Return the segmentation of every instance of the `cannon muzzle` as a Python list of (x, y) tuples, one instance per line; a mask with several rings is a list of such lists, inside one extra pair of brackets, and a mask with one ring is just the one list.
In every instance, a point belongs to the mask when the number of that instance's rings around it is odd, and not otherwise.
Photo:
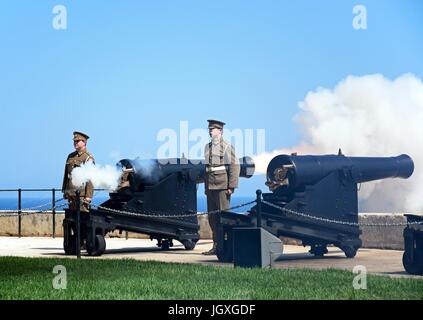
[(255, 171), (255, 165), (254, 161), (251, 157), (247, 156), (244, 157), (239, 159), (240, 165), (240, 177), (247, 178), (249, 178), (253, 176)]

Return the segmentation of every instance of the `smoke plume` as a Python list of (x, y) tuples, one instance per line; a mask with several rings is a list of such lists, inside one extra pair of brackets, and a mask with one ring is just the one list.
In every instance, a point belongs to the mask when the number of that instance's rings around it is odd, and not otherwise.
[(77, 187), (80, 187), (84, 185), (89, 181), (93, 182), (94, 188), (102, 189), (106, 189), (110, 191), (114, 191), (117, 189), (122, 172), (122, 170), (116, 166), (104, 165), (106, 166), (99, 165), (95, 165), (90, 161), (77, 167), (72, 170), (71, 177), (72, 184)]
[(303, 135), (303, 139), (299, 146), (279, 150), (259, 155), (255, 159), (258, 172), (265, 173), (268, 163), (275, 155), (294, 152), (300, 154), (336, 154), (340, 147), (346, 156), (395, 156), (405, 153), (411, 156), (416, 167), (413, 174), (408, 180), (396, 179), (387, 179), (363, 184), (359, 193), (361, 211), (388, 212), (408, 211), (414, 212), (423, 210), (423, 151), (422, 146), (423, 128), (423, 85), (422, 80), (411, 74), (405, 74), (392, 81), (379, 74), (362, 76), (349, 76), (336, 85), (333, 89), (320, 88), (307, 94), (304, 100), (299, 103), (299, 112), (294, 119), (299, 126)]
[(157, 171), (157, 163), (155, 160), (149, 159), (144, 159), (138, 158), (134, 160), (133, 159), (132, 166), (133, 164), (135, 170), (135, 174), (141, 179), (144, 180), (148, 180), (158, 182), (160, 178), (159, 174)]
[[(72, 170), (71, 177), (72, 184), (77, 187), (84, 186), (89, 181), (91, 181), (96, 189), (105, 189), (109, 191), (116, 191), (118, 187), (121, 177), (125, 168), (121, 165), (112, 166), (108, 165), (103, 166), (98, 164), (95, 164), (90, 161)], [(160, 178), (160, 172), (157, 171), (157, 166), (155, 160), (137, 158), (131, 162), (135, 175), (145, 182), (158, 182)]]

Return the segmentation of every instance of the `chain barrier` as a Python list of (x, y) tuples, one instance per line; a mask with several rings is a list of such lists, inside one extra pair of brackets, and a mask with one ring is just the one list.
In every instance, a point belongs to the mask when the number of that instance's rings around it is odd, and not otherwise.
[(423, 224), (423, 221), (408, 222), (402, 223), (361, 223), (349, 222), (340, 220), (336, 220), (319, 217), (304, 213), (281, 207), (270, 202), (262, 200), (262, 203), (279, 210), (283, 212), (286, 212), (290, 214), (314, 220), (323, 222), (343, 225), (354, 226), (361, 227), (359, 226), (374, 227), (384, 227), (401, 226), (416, 225)]
[[(127, 216), (144, 217), (169, 218), (179, 218), (199, 216), (209, 214), (215, 214), (224, 211), (228, 211), (242, 208), (257, 202), (257, 200), (253, 200), (239, 205), (233, 206), (224, 210), (215, 210), (206, 212), (186, 213), (169, 215), (159, 212), (155, 212), (144, 209), (144, 213), (121, 210), (106, 207), (92, 204), (91, 207), (103, 211), (110, 212)], [(358, 227), (388, 227), (399, 226), (418, 225), (423, 224), (423, 221), (408, 222), (402, 223), (360, 223), (324, 218), (301, 212), (285, 208), (264, 200), (262, 200), (262, 203), (283, 212), (300, 217), (327, 223), (337, 224)], [(54, 209), (62, 208), (68, 204), (66, 203), (55, 206), (45, 210), (41, 210), (33, 211), (34, 209), (41, 208), (51, 203), (51, 201), (47, 203), (19, 210), (8, 210), (0, 213), (0, 217), (8, 217), (23, 216), (42, 213), (50, 212)], [(54, 202), (56, 204), (66, 199), (62, 198)]]
[[(42, 204), (26, 208), (21, 208), (21, 189), (18, 189), (19, 193), (18, 205), (19, 209), (17, 210), (4, 210), (0, 211), (0, 218), (5, 217), (19, 217), (19, 225), (18, 234), (21, 238), (21, 216), (28, 216), (36, 214), (52, 214), (53, 224), (53, 228), (52, 235), (55, 239), (55, 217), (58, 212), (56, 212), (56, 209), (62, 208), (68, 205), (67, 202), (60, 204), (59, 203), (66, 200), (65, 197), (63, 197), (57, 200), (55, 198), (55, 191), (58, 189), (52, 189), (52, 200)], [(49, 205), (52, 207), (46, 209), (40, 210), (36, 210), (45, 207)], [(35, 189), (35, 190), (31, 189), (28, 191), (46, 191), (42, 189), (41, 190)], [(100, 190), (96, 190), (95, 195)]]
[(234, 206), (227, 209), (221, 210), (215, 210), (207, 212), (186, 213), (170, 215), (166, 214), (163, 214), (159, 212), (155, 212), (147, 210), (144, 211), (149, 213), (143, 213), (120, 210), (96, 205), (91, 205), (92, 208), (96, 208), (102, 211), (111, 212), (123, 215), (130, 216), (142, 217), (169, 218), (177, 218), (190, 217), (219, 213), (225, 211), (234, 210), (240, 208), (245, 207), (256, 202), (255, 200), (249, 202)]
[[(50, 212), (56, 209), (66, 207), (67, 203), (56, 205), (52, 207), (42, 210), (34, 210), (36, 209), (44, 207), (48, 205), (51, 205), (52, 201), (50, 201), (43, 204), (38, 205), (26, 208), (22, 208), (21, 210), (2, 210), (2, 212), (0, 212), (0, 218), (5, 217), (25, 216), (30, 215)], [(65, 200), (67, 200), (63, 197), (53, 202), (56, 204)], [(93, 197), (99, 192), (100, 191), (96, 191)]]
[[(52, 201), (49, 201), (49, 202), (39, 205), (27, 208), (21, 209), (21, 211), (30, 211), (35, 209), (44, 207), (48, 205), (51, 205)], [(60, 202), (66, 199), (62, 198), (60, 199), (55, 201), (55, 204)], [(53, 209), (53, 208), (54, 207), (50, 208)]]
[[(50, 212), (56, 209), (61, 208), (67, 205), (67, 203), (56, 205), (47, 209), (43, 210), (33, 210), (35, 209), (44, 207), (47, 205), (52, 203), (52, 201), (48, 201), (50, 202), (44, 204), (38, 205), (32, 207), (26, 208), (19, 210), (5, 210), (2, 212), (0, 212), (0, 218), (3, 217), (11, 217), (24, 216), (42, 213), (45, 213)], [(62, 198), (54, 202), (56, 204), (66, 199)]]

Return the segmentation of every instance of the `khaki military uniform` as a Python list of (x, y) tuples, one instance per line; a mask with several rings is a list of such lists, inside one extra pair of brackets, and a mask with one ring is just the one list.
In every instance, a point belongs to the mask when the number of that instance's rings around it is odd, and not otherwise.
[[(207, 197), (207, 205), (208, 211), (223, 210), (230, 208), (230, 196), (227, 191), (229, 189), (233, 189), (238, 188), (240, 168), (239, 162), (236, 156), (234, 147), (222, 138), (220, 141), (211, 141), (205, 148), (206, 171), (205, 178), (205, 190)], [(217, 232), (219, 213), (213, 213), (208, 215), (209, 222), (213, 235), (213, 240), (215, 244), (217, 241)]]
[(121, 175), (118, 186), (118, 190), (124, 189), (125, 188), (129, 188), (130, 186), (129, 176), (130, 172), (126, 171), (126, 172), (124, 171)]
[[(62, 192), (64, 193), (64, 197), (69, 200), (69, 209), (76, 210), (76, 193), (77, 189), (72, 183), (71, 178), (71, 174), (73, 169), (82, 165), (89, 161), (95, 162), (94, 157), (86, 149), (85, 151), (79, 152), (76, 151), (69, 154), (66, 161), (65, 170), (63, 181)], [(80, 208), (82, 212), (89, 212), (89, 204), (83, 200), (86, 198), (93, 198), (94, 189), (93, 184), (89, 181), (84, 186), (79, 188), (81, 205)]]

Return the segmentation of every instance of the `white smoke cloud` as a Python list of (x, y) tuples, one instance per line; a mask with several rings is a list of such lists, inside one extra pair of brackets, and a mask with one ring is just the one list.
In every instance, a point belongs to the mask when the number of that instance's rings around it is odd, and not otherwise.
[(117, 189), (122, 172), (122, 170), (115, 166), (106, 165), (104, 166), (100, 165), (96, 165), (91, 161), (86, 162), (88, 163), (83, 164), (79, 167), (77, 167), (72, 170), (71, 177), (72, 184), (77, 187), (80, 187), (84, 185), (89, 181), (93, 182), (94, 188), (102, 189), (106, 189), (110, 191), (114, 191)]
[(276, 150), (272, 152), (259, 155), (255, 158), (258, 172), (265, 173), (269, 161), (277, 154), (296, 152), (300, 154), (336, 154), (340, 147), (346, 156), (394, 156), (405, 153), (413, 157), (415, 169), (412, 177), (407, 180), (389, 179), (363, 184), (360, 193), (360, 206), (362, 211), (410, 211), (414, 212), (423, 210), (423, 151), (422, 147), (423, 127), (423, 85), (422, 80), (411, 74), (405, 74), (392, 81), (379, 74), (361, 76), (349, 76), (336, 85), (334, 89), (319, 88), (315, 91), (308, 93), (303, 101), (299, 103), (300, 112), (296, 115), (295, 119), (303, 133), (303, 140), (298, 147)]
[(298, 155), (305, 154), (313, 154), (319, 151), (311, 146), (303, 144), (296, 147), (279, 149), (271, 152), (262, 153), (258, 155), (252, 156), (255, 164), (255, 174), (266, 174), (268, 165), (272, 159), (278, 155), (285, 154), (289, 155), (293, 153), (297, 153)]

